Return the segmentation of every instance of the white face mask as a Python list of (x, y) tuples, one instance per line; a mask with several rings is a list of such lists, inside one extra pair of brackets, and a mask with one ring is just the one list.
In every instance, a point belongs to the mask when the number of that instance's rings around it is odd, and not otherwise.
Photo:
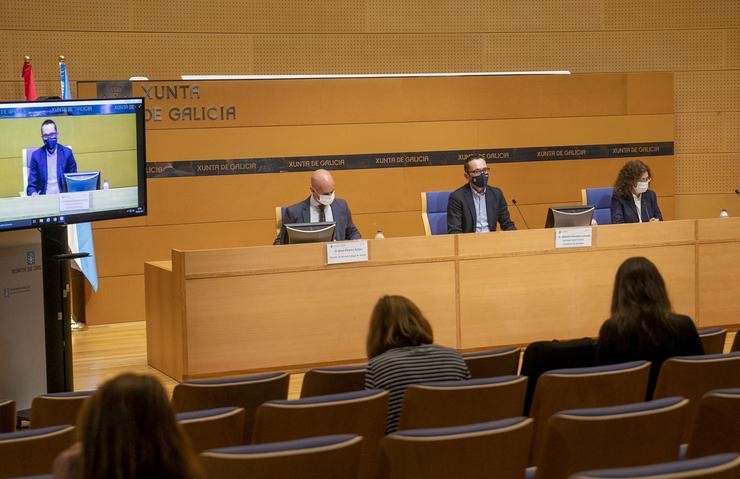
[(648, 190), (649, 182), (647, 181), (638, 181), (636, 186), (635, 189), (635, 193), (637, 194), (641, 194), (647, 191)]
[(331, 194), (327, 195), (319, 195), (318, 203), (323, 204), (323, 205), (328, 206), (333, 202), (335, 197), (335, 193), (333, 191)]

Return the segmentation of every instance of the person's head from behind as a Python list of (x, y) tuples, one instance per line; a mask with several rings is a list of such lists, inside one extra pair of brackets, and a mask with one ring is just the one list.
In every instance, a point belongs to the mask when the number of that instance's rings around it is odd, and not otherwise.
[(464, 175), (467, 181), (474, 186), (477, 190), (481, 190), (487, 186), (489, 177), (489, 173), (490, 171), (485, 160), (482, 156), (474, 155), (469, 157), (465, 160), (464, 167), (465, 171)]
[(328, 206), (333, 202), (335, 195), (335, 185), (334, 180), (330, 172), (323, 169), (315, 170), (311, 176), (310, 187), (311, 193), (315, 200), (321, 204)]
[(647, 191), (649, 184), (652, 179), (649, 166), (640, 160), (631, 160), (624, 164), (618, 175), (614, 187), (616, 193), (625, 198), (631, 198), (633, 194), (637, 195)]
[(79, 422), (79, 435), (83, 446), (82, 479), (100, 478), (121, 479), (148, 478), (193, 478), (193, 462), (190, 446), (177, 424), (166, 394), (158, 380), (151, 376), (125, 373), (106, 382), (95, 392), (82, 411)]
[(617, 271), (614, 284), (611, 309), (612, 316), (631, 317), (662, 317), (671, 312), (671, 307), (663, 278), (655, 265), (645, 257), (631, 257), (623, 262)]
[(45, 120), (41, 126), (41, 136), (45, 146), (49, 153), (53, 153), (56, 149), (58, 138), (58, 132), (56, 124), (53, 120)]
[(366, 346), (368, 358), (373, 358), (391, 349), (408, 346), (416, 346), (433, 343), (432, 327), (415, 304), (406, 297), (394, 295), (387, 295), (380, 298), (373, 309), (371, 316)]

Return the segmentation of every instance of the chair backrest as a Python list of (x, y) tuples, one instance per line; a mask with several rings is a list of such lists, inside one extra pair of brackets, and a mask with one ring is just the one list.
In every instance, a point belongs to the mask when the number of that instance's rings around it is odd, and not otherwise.
[(14, 432), (16, 428), (16, 403), (12, 400), (0, 400), (0, 433)]
[(31, 158), (34, 152), (40, 148), (37, 147), (22, 148), (22, 166), (21, 170), (22, 178), (22, 191), (19, 192), (19, 196), (27, 196), (28, 176), (30, 168)]
[(205, 451), (200, 456), (200, 461), (208, 477), (222, 479), (240, 479), (244, 478), (257, 479), (289, 478), (312, 477), (326, 479), (339, 479), (356, 478), (358, 469), (361, 446), (363, 440), (360, 436), (347, 434), (307, 438), (297, 440), (235, 447)]
[(683, 460), (651, 465), (590, 471), (579, 473), (572, 475), (570, 479), (698, 479), (737, 479), (740, 475), (740, 454), (732, 453), (704, 457), (688, 460)]
[(341, 434), (358, 434), (364, 438), (362, 447), (359, 477), (363, 479), (373, 477), (377, 461), (379, 442), (385, 433), (388, 402), (388, 392), (384, 390), (365, 390), (354, 392), (289, 400), (268, 401), (258, 408), (254, 428), (253, 443), (259, 443), (281, 441), (322, 435)]
[(362, 390), (364, 387), (366, 369), (366, 365), (349, 366), (316, 368), (307, 371), (304, 375), (300, 393), (300, 397), (305, 397), (334, 394)]
[(532, 463), (536, 463), (541, 453), (542, 441), (548, 418), (561, 410), (580, 408), (604, 407), (645, 401), (650, 365), (648, 361), (636, 361), (614, 365), (583, 368), (562, 369), (549, 371), (540, 376), (534, 395), (530, 415), (535, 421), (535, 428), (532, 453)]
[(537, 464), (536, 479), (563, 479), (578, 471), (600, 468), (635, 466), (677, 460), (678, 456), (688, 400), (681, 398), (665, 398), (660, 400), (600, 408), (565, 410), (554, 415), (547, 421), (543, 443), (543, 452)]
[(380, 478), (397, 479), (434, 479), (494, 477), (498, 479), (520, 479), (524, 476), (533, 429), (533, 420), (522, 416), (497, 421), (445, 428), (406, 430), (400, 430), (385, 437), (382, 442), (382, 451), (380, 463)]
[(280, 234), (281, 232), (282, 227), (283, 223), (283, 215), (285, 208), (284, 206), (276, 206), (275, 209), (276, 231), (276, 236)]
[(591, 205), (595, 207), (593, 218), (600, 225), (611, 224), (611, 200), (613, 193), (613, 187), (597, 187), (593, 188), (586, 188), (581, 190), (582, 198), (582, 203), (585, 205)]
[(67, 424), (76, 425), (79, 414), (84, 404), (92, 395), (95, 391), (79, 391), (75, 392), (70, 392), (50, 393), (38, 396), (32, 400), (30, 426), (32, 428), (39, 428)]
[(196, 454), (208, 449), (212, 449), (224, 447), (242, 445), (244, 441), (244, 409), (236, 407), (226, 407), (197, 411), (184, 412), (176, 414), (176, 419), (188, 438), (193, 450)]
[(699, 457), (713, 454), (731, 452), (740, 452), (740, 387), (731, 389), (719, 389), (708, 392), (701, 399), (693, 425), (692, 434), (689, 440), (687, 452), (687, 457)]
[(436, 382), (410, 386), (405, 392), (399, 422), (399, 429), (437, 428), (493, 421), (522, 415), (527, 378), (523, 376), (514, 376), (510, 375), (496, 378), (485, 378), (457, 381)]
[(27, 476), (37, 474), (47, 474), (52, 472), (52, 467), (55, 457), (75, 442), (75, 427), (68, 425), (62, 425), (45, 428), (31, 429), (8, 433), (0, 434), (0, 477), (12, 477)]
[(479, 378), (504, 376), (517, 374), (519, 363), (520, 351), (520, 347), (509, 347), (490, 350), (462, 354), (471, 376), (474, 379)]
[(740, 351), (740, 330), (736, 331), (730, 351), (733, 352)]
[(703, 395), (714, 389), (733, 388), (740, 387), (740, 352), (735, 353), (695, 356), (674, 357), (665, 361), (661, 366), (653, 397), (658, 398), (673, 396), (681, 396), (690, 400), (688, 415), (688, 425), (684, 434), (684, 442), (688, 442), (698, 406)]
[(540, 375), (549, 370), (568, 368), (590, 367), (596, 365), (596, 340), (589, 338), (561, 341), (556, 340), (550, 341), (538, 341), (531, 343), (526, 347), (522, 357), (521, 374), (528, 377), (527, 395), (525, 399), (525, 414), (528, 416), (537, 381)]
[(245, 377), (188, 381), (176, 385), (173, 390), (172, 403), (176, 412), (182, 412), (217, 408), (222, 407), (239, 407), (244, 409), (244, 430), (243, 443), (248, 443), (252, 436), (255, 414), (259, 405), (270, 400), (287, 398), (289, 383), (289, 374), (278, 372)]
[(447, 234), (447, 209), (448, 201), (451, 191), (432, 191), (428, 192), (421, 192), (422, 212), (422, 219), (425, 231), (425, 235), (429, 236), (432, 235)]
[(710, 328), (698, 331), (699, 337), (702, 343), (703, 349), (705, 354), (722, 354), (724, 351), (724, 346), (727, 334), (727, 329), (723, 328)]

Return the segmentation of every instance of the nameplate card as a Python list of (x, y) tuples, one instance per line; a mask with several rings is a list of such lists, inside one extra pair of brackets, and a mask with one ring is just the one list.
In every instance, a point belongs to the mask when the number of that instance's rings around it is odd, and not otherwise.
[(368, 244), (367, 240), (358, 240), (345, 242), (327, 243), (327, 264), (335, 264), (359, 262), (368, 262)]
[(567, 228), (557, 228), (555, 231), (555, 248), (567, 248), (588, 247), (592, 246), (592, 227), (569, 227)]
[(90, 209), (90, 192), (87, 191), (83, 192), (61, 193), (59, 196), (59, 208), (60, 212), (84, 210)]

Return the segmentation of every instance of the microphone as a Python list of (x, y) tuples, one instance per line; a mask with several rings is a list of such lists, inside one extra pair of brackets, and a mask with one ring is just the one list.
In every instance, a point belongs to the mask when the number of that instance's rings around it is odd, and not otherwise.
[(515, 206), (527, 229), (530, 229), (527, 223), (525, 218), (522, 213), (515, 198), (512, 198), (512, 204)]

